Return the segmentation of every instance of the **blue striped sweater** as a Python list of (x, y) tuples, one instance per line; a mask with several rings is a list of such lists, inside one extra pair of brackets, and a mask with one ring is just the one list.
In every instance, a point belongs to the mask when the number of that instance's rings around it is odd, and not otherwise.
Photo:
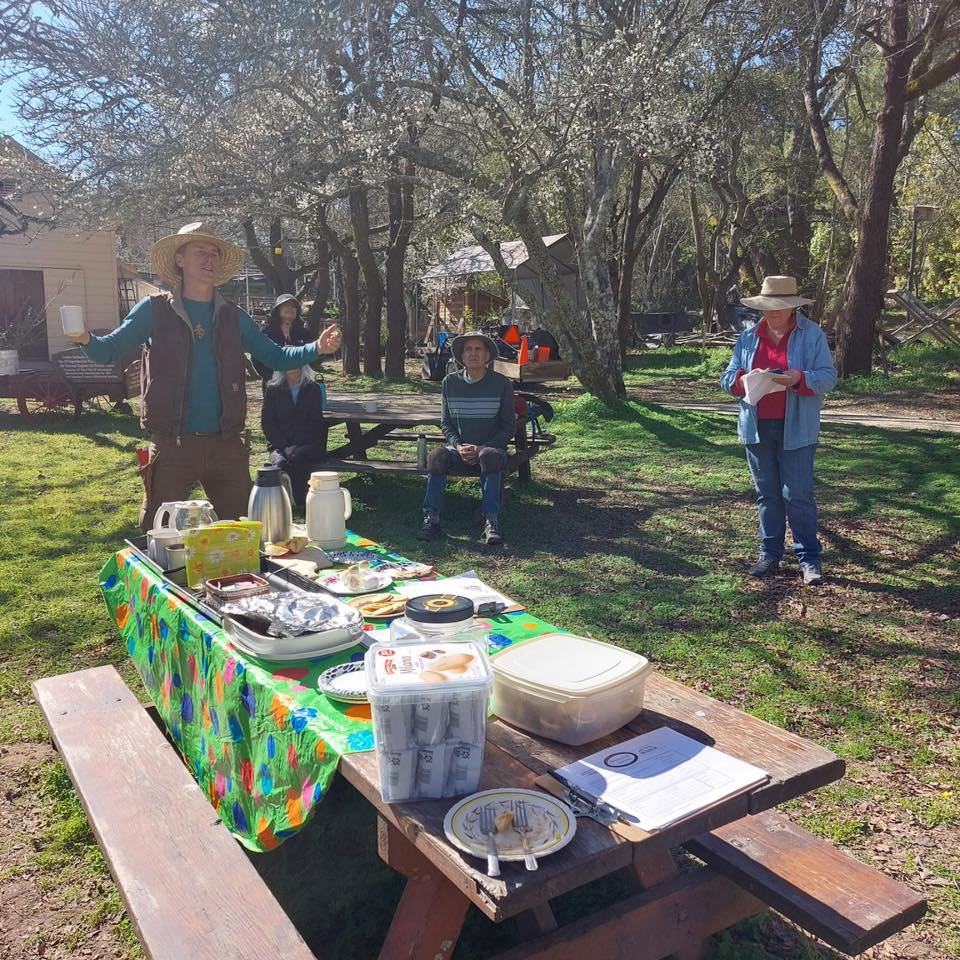
[(513, 387), (509, 379), (489, 369), (479, 381), (467, 382), (462, 370), (445, 377), (442, 387), (442, 429), (448, 443), (455, 446), (459, 444), (475, 444), (505, 449), (514, 435), (516, 421)]

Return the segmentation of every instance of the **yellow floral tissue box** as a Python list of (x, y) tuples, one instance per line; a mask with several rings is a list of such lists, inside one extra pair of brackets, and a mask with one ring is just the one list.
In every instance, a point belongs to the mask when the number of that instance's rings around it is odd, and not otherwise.
[(244, 573), (257, 573), (260, 569), (259, 545), (262, 525), (260, 521), (223, 521), (184, 531), (187, 582), (190, 587), (198, 587), (208, 579)]

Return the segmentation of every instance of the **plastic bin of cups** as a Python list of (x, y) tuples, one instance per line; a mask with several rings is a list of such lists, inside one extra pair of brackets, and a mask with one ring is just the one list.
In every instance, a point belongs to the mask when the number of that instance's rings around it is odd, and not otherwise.
[(383, 799), (388, 803), (419, 798), (437, 798), (469, 793), (477, 789), (482, 768), (487, 711), (494, 676), (483, 644), (429, 639), (425, 642), (376, 643), (366, 652), (365, 665)]

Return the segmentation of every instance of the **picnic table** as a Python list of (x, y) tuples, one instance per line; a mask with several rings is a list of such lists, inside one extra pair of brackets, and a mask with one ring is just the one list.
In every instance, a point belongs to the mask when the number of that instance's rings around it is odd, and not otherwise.
[[(328, 450), (320, 466), (337, 470), (376, 473), (384, 472), (425, 474), (427, 470), (418, 466), (415, 456), (408, 460), (368, 459), (368, 452), (380, 443), (398, 441), (414, 444), (422, 434), (429, 443), (446, 443), (444, 436), (432, 428), (439, 428), (441, 420), (441, 397), (435, 393), (415, 395), (404, 394), (359, 393), (334, 397), (329, 400), (325, 418), (329, 425), (345, 424), (348, 442)], [(554, 435), (533, 432), (528, 421), (519, 416), (506, 469), (507, 474), (517, 471), (521, 482), (530, 479), (530, 459), (555, 442)]]
[[(252, 957), (310, 956), (292, 929), (283, 931), (290, 953), (273, 954), (252, 912), (238, 911), (238, 932), (215, 920), (225, 881), (242, 893), (245, 904), (276, 920), (277, 903), (226, 845), (230, 832), (251, 850), (272, 851), (324, 810), (321, 800), (336, 769), (376, 811), (381, 859), (408, 878), (379, 956), (383, 960), (450, 960), (471, 904), (494, 923), (515, 918), (526, 939), (497, 960), (578, 960), (591, 952), (604, 960), (658, 960), (669, 955), (688, 960), (701, 956), (705, 938), (771, 906), (846, 953), (858, 953), (922, 917), (926, 903), (906, 888), (807, 832), (773, 809), (842, 777), (845, 763), (830, 751), (655, 672), (647, 681), (643, 713), (619, 731), (583, 747), (566, 746), (490, 718), (480, 787), (536, 788), (563, 795), (551, 771), (607, 745), (665, 726), (763, 768), (770, 779), (652, 834), (580, 817), (574, 840), (528, 873), (520, 863), (505, 863), (499, 879), (486, 876), (483, 861), (462, 854), (447, 842), (442, 824), (451, 799), (385, 804), (381, 798), (367, 710), (326, 703), (315, 682), (322, 668), (363, 655), (355, 650), (303, 663), (272, 663), (245, 656), (210, 621), (192, 614), (130, 551), (121, 551), (100, 576), (104, 595), (162, 721), (203, 792), (189, 789), (189, 776), (111, 667), (37, 681), (33, 688), (149, 955), (182, 959), (219, 952)], [(626, 900), (560, 927), (550, 900), (613, 873), (629, 879), (636, 892)], [(490, 653), (556, 628), (525, 611), (498, 617), (488, 625)], [(378, 546), (351, 533), (351, 545)]]

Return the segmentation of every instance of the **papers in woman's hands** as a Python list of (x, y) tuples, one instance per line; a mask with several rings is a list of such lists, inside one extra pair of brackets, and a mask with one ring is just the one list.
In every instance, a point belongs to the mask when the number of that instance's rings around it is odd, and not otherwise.
[(745, 401), (754, 407), (761, 398), (770, 393), (786, 391), (786, 387), (782, 384), (774, 382), (773, 377), (779, 375), (763, 369), (757, 369), (749, 372), (742, 377), (740, 382), (745, 392)]
[(659, 729), (597, 752), (555, 771), (558, 779), (591, 799), (600, 800), (616, 809), (624, 819), (650, 832), (663, 828), (729, 797), (743, 792), (767, 780), (768, 776), (763, 770), (700, 743), (669, 728)]

